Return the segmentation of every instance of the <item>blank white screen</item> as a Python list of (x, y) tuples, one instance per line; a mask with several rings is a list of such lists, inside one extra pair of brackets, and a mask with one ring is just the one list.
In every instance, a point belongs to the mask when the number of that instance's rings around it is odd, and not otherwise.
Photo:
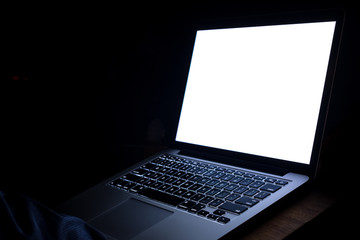
[(321, 22), (317, 23), (294, 24), (240, 28), (209, 30), (202, 30), (197, 32), (179, 124), (176, 137), (176, 141), (291, 161), (309, 164), (311, 155), (332, 41), (335, 26), (335, 22)]

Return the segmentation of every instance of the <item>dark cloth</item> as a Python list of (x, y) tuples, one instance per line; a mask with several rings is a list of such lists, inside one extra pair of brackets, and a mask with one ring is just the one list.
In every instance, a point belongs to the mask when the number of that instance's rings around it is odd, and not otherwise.
[(8, 194), (0, 191), (0, 239), (5, 240), (9, 239), (14, 240), (20, 239), (33, 240), (51, 239), (72, 240), (84, 239), (89, 240), (101, 240), (106, 239), (105, 235), (95, 229), (82, 220), (77, 217), (59, 214), (55, 212), (35, 201), (29, 198), (15, 194)]

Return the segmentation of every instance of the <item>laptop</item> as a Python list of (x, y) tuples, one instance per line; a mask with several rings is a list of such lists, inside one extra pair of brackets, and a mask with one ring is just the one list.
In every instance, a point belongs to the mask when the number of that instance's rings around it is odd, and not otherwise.
[(301, 12), (211, 21), (199, 23), (194, 33), (194, 42), (185, 89), (174, 140), (174, 148), (168, 149), (148, 158), (83, 192), (61, 205), (59, 211), (80, 217), (109, 236), (109, 239), (220, 239), (315, 178), (317, 169), (339, 48), (344, 15), (338, 11), (327, 11)]

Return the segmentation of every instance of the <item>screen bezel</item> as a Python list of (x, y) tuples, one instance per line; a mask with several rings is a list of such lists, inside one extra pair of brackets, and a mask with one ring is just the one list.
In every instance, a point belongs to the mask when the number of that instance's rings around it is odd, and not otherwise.
[[(178, 124), (177, 120), (176, 125), (173, 133), (174, 147), (182, 150), (182, 153), (189, 154), (234, 165), (245, 167), (259, 168), (259, 170), (265, 171), (268, 167), (269, 171), (276, 168), (285, 169), (284, 172), (293, 171), (311, 176), (315, 175), (321, 150), (321, 145), (323, 138), (331, 94), (335, 73), (338, 52), (342, 33), (342, 29), (344, 21), (344, 13), (340, 10), (333, 9), (327, 10), (301, 12), (292, 12), (236, 18), (207, 20), (196, 24), (192, 32), (194, 41), (195, 39), (196, 31), (200, 30), (244, 27), (267, 26), (273, 25), (317, 22), (332, 21), (336, 21), (336, 23), (329, 61), (319, 113), (310, 162), (309, 164), (298, 163), (284, 160), (271, 158), (249, 154), (224, 150), (175, 141)], [(190, 67), (191, 57), (188, 60), (188, 73)], [(181, 113), (181, 107), (179, 107), (178, 121)], [(184, 101), (181, 98), (181, 103)]]

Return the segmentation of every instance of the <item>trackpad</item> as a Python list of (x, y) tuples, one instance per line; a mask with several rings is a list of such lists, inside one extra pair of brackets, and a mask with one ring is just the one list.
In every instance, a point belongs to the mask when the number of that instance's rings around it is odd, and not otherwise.
[(129, 200), (110, 210), (90, 221), (90, 225), (91, 224), (110, 236), (120, 239), (127, 239), (131, 238), (144, 231), (165, 218), (171, 215), (172, 212), (154, 206), (135, 199), (129, 199)]

